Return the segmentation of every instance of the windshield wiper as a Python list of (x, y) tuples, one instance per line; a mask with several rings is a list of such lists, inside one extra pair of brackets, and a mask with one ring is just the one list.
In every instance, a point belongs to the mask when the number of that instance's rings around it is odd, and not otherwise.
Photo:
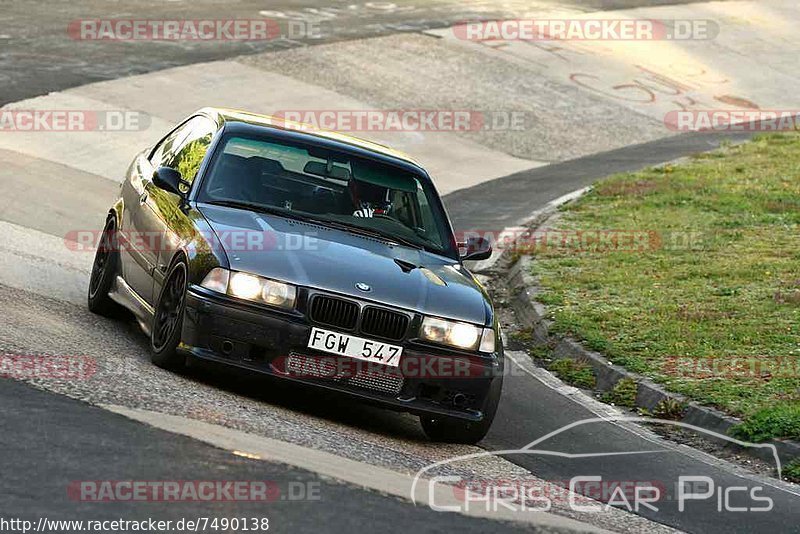
[(247, 202), (231, 200), (210, 200), (205, 203), (226, 207), (231, 207), (250, 211), (254, 211), (303, 221), (308, 221), (312, 219), (291, 211), (284, 209), (271, 206), (251, 203)]
[(230, 200), (210, 200), (205, 202), (208, 204), (229, 207), (252, 211), (256, 211), (266, 213), (284, 215), (285, 211), (278, 208), (257, 204), (240, 201)]
[(418, 249), (425, 249), (422, 245), (412, 241), (392, 234), (388, 234), (372, 229), (365, 228), (361, 226), (348, 224), (340, 221), (328, 219), (313, 219), (323, 225), (328, 225), (335, 228), (363, 235), (372, 237), (395, 244), (399, 244)]

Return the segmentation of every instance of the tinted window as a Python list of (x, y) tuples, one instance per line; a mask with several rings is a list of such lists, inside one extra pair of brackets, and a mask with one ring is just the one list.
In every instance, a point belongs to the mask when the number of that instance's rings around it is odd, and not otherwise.
[(221, 145), (199, 193), (198, 200), (242, 202), (292, 216), (309, 216), (319, 221), (328, 221), (378, 233), (402, 242), (440, 253), (454, 255), (449, 226), (433, 189), (427, 181), (404, 169), (348, 154), (317, 147), (242, 136), (229, 136)]

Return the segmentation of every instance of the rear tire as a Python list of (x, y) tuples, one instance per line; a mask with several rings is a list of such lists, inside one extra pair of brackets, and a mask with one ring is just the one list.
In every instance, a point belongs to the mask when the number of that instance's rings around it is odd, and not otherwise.
[(499, 403), (502, 386), (502, 376), (494, 380), (491, 387), (484, 411), (484, 418), (478, 422), (473, 422), (446, 416), (420, 416), (420, 422), (423, 429), (428, 438), (435, 442), (469, 444), (473, 445), (478, 443), (486, 436), (493, 422)]
[(185, 356), (178, 351), (178, 346), (180, 342), (186, 298), (186, 292), (188, 276), (188, 268), (185, 260), (181, 258), (173, 264), (167, 276), (157, 303), (152, 323), (150, 340), (151, 360), (157, 366), (174, 371), (179, 371), (185, 369)]
[(114, 217), (109, 217), (104, 228), (94, 259), (88, 290), (87, 302), (89, 310), (93, 313), (108, 317), (116, 317), (122, 309), (109, 295), (118, 272), (119, 258), (118, 240), (116, 230), (116, 222)]

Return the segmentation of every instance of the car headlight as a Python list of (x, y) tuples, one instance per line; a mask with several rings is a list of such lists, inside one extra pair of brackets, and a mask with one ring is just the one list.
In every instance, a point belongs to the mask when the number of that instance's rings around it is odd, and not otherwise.
[(227, 290), (229, 281), (230, 273), (227, 269), (221, 268), (213, 268), (206, 276), (202, 282), (201, 286), (213, 291), (220, 293), (227, 293)]
[(452, 346), (464, 349), (474, 349), (480, 340), (481, 336), (481, 329), (471, 324), (461, 322), (457, 322), (431, 317), (424, 317), (422, 324), (420, 334), (422, 338), (433, 342)]
[(297, 291), (295, 286), (242, 272), (231, 272), (222, 268), (215, 268), (208, 273), (201, 284), (201, 286), (214, 291), (243, 299), (266, 304), (286, 309), (294, 308)]

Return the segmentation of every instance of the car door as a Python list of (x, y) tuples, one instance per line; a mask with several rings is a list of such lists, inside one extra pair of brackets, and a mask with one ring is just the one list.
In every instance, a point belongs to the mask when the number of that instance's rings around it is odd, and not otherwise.
[[(124, 279), (133, 290), (146, 302), (152, 305), (154, 301), (153, 290), (153, 276), (158, 264), (159, 258), (169, 236), (159, 212), (163, 210), (156, 205), (163, 201), (166, 194), (177, 207), (178, 197), (160, 190), (152, 184), (152, 174), (158, 167), (173, 165), (176, 160), (176, 154), (192, 140), (201, 136), (201, 131), (205, 134), (216, 129), (216, 124), (208, 118), (201, 116), (194, 116), (183, 122), (156, 144), (154, 149), (140, 153), (129, 168), (127, 178), (123, 185), (122, 194), (125, 208), (120, 226), (120, 256)], [(185, 157), (180, 160), (189, 162)], [(187, 181), (193, 180), (193, 174)]]
[[(146, 204), (148, 198), (147, 185), (151, 182), (154, 167), (146, 151), (137, 156), (128, 171), (127, 179), (123, 184), (122, 193), (124, 208), (119, 232), (121, 265), (123, 277), (129, 286), (146, 302), (151, 303), (152, 281), (152, 269), (158, 256), (156, 246), (150, 243), (141, 230), (149, 225), (145, 222), (152, 212)], [(156, 151), (162, 150), (165, 144), (169, 144), (169, 135), (156, 146)]]
[[(138, 225), (146, 234), (158, 235), (159, 245), (152, 256), (147, 257), (153, 263), (152, 268), (151, 285), (149, 289), (150, 302), (155, 303), (160, 292), (164, 277), (174, 254), (193, 234), (194, 225), (189, 219), (178, 195), (166, 191), (157, 187), (150, 181), (145, 186), (146, 199), (143, 205), (147, 208), (142, 215)], [(165, 151), (158, 165), (172, 168), (180, 172), (183, 179), (189, 184), (185, 192), (189, 191), (195, 179), (218, 127), (215, 122), (205, 116), (196, 116), (187, 121), (174, 138), (171, 147)]]

